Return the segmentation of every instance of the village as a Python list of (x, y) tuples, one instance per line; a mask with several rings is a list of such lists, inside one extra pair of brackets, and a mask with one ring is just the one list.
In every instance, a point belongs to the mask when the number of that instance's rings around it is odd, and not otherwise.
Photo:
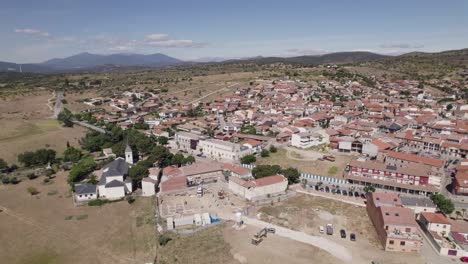
[[(430, 245), (437, 255), (452, 258), (468, 256), (468, 226), (455, 220), (464, 218), (468, 203), (464, 202), (464, 195), (468, 194), (467, 161), (468, 145), (468, 105), (456, 101), (456, 93), (448, 100), (416, 81), (404, 80), (393, 82), (374, 78), (375, 87), (368, 87), (356, 81), (343, 83), (331, 80), (311, 83), (286, 78), (273, 80), (259, 79), (251, 81), (249, 85), (239, 85), (232, 94), (210, 100), (195, 100), (187, 103), (182, 99), (135, 91), (129, 91), (112, 98), (90, 98), (83, 103), (91, 106), (86, 112), (91, 114), (92, 125), (111, 124), (124, 130), (135, 128), (164, 145), (171, 153), (186, 156), (188, 163), (160, 167), (156, 161), (142, 179), (140, 185), (128, 178), (128, 170), (137, 163), (132, 158), (145, 159), (140, 153), (134, 154), (130, 146), (126, 145), (124, 157), (117, 157), (94, 174), (98, 179), (97, 185), (75, 183), (75, 202), (82, 203), (97, 199), (121, 199), (136, 192), (143, 196), (157, 197), (157, 216), (165, 219), (166, 224), (158, 226), (158, 230), (176, 230), (210, 225), (222, 219), (235, 221), (239, 227), (251, 221), (255, 207), (286, 201), (297, 194), (314, 195), (366, 207), (368, 215), (384, 251), (397, 252), (420, 252), (423, 244)], [(334, 169), (339, 171), (330, 177), (319, 173), (308, 173), (291, 168), (297, 175), (269, 169), (267, 165), (255, 165), (256, 161), (274, 155), (279, 150), (286, 149), (305, 161), (334, 164), (344, 159), (346, 163)], [(352, 260), (351, 254), (344, 250), (340, 256), (337, 249), (324, 247), (314, 243), (343, 261)], [(333, 234), (333, 225), (325, 222), (315, 228), (321, 233)], [(352, 241), (362, 239), (353, 232), (349, 235)], [(111, 149), (103, 149), (104, 156), (114, 155)], [(340, 236), (346, 238), (348, 230), (341, 229)], [(460, 83), (446, 83), (454, 87), (463, 87)], [(455, 202), (450, 206), (446, 206), (448, 198)], [(257, 240), (266, 235), (258, 233)]]
[[(130, 204), (140, 197), (149, 197), (154, 204), (153, 211), (156, 235), (165, 240), (167, 232), (189, 236), (226, 222), (232, 223), (233, 232), (248, 232), (243, 240), (253, 246), (238, 254), (237, 261), (246, 262), (244, 255), (268, 242), (272, 235), (310, 245), (322, 250), (334, 260), (355, 263), (411, 258), (417, 263), (430, 259), (436, 263), (468, 258), (468, 225), (465, 221), (468, 204), (464, 196), (468, 194), (468, 105), (457, 99), (466, 82), (443, 81), (455, 92), (448, 97), (431, 86), (412, 80), (387, 81), (383, 76), (364, 81), (337, 81), (332, 78), (340, 72), (338, 65), (326, 66), (329, 79), (318, 81), (304, 81), (290, 76), (268, 79), (253, 79), (248, 82), (227, 84), (229, 94), (181, 98), (160, 90), (145, 91), (138, 88), (111, 96), (80, 99), (78, 108), (70, 110), (61, 104), (57, 118), (65, 127), (83, 127), (90, 130), (78, 145), (66, 147), (63, 166), (73, 193), (70, 202), (77, 208), (92, 206), (110, 206), (113, 202), (126, 200)], [(361, 252), (370, 246), (378, 253), (367, 255)], [(290, 207), (308, 211), (302, 216)], [(327, 203), (341, 209), (327, 210)], [(284, 213), (278, 214), (276, 208), (284, 208)], [(354, 212), (347, 212), (346, 206), (354, 208)], [(307, 217), (299, 222), (293, 218)], [(49, 160), (46, 170), (52, 168)], [(23, 155), (19, 161), (28, 159)]]

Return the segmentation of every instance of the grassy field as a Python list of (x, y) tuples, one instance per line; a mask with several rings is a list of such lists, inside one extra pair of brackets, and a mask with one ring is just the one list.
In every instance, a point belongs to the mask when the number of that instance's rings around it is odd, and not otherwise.
[[(282, 167), (286, 168), (290, 167), (297, 168), (300, 172), (336, 178), (342, 178), (342, 173), (349, 162), (352, 158), (352, 156), (347, 156), (335, 155), (336, 161), (332, 162), (328, 161), (312, 160), (298, 160), (289, 158), (287, 154), (287, 150), (283, 149), (278, 149), (277, 153), (270, 153), (270, 156), (266, 158), (259, 158), (255, 164), (258, 165), (279, 165)], [(292, 158), (303, 158), (303, 156), (296, 153), (291, 153)]]
[[(153, 214), (153, 201), (148, 198), (139, 198), (131, 205), (124, 201), (105, 205), (101, 207), (74, 207), (64, 173), (60, 173), (54, 180), (54, 184), (42, 185), (42, 177), (31, 181), (24, 181), (17, 185), (0, 185), (0, 240), (2, 246), (0, 250), (0, 258), (2, 263), (36, 264), (47, 263), (141, 263), (150, 262), (154, 259), (156, 244), (154, 232), (154, 223), (151, 219)], [(25, 191), (31, 186), (35, 187), (40, 193), (34, 197)]]

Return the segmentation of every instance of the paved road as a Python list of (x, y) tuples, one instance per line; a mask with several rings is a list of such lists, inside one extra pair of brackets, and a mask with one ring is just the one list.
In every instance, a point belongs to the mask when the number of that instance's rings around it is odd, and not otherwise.
[(107, 131), (101, 128), (90, 124), (85, 122), (79, 121), (72, 121), (74, 124), (89, 128), (90, 129), (94, 130), (103, 134), (107, 133), (105, 132)]
[[(244, 223), (261, 228), (268, 227), (272, 227), (276, 229), (276, 235), (294, 240), (300, 242), (305, 243), (317, 247), (326, 251), (332, 255), (346, 263), (351, 262), (352, 256), (349, 250), (341, 245), (322, 237), (313, 236), (302, 232), (296, 231), (272, 224), (253, 218), (243, 217)], [(235, 216), (223, 215), (218, 214), (219, 217), (223, 219), (235, 220)]]

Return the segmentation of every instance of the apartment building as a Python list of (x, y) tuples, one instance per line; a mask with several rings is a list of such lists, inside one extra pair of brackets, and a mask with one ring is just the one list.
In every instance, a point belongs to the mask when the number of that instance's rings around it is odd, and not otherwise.
[(208, 140), (203, 140), (199, 142), (199, 148), (203, 153), (203, 154), (212, 159), (216, 160), (239, 161), (240, 158), (244, 156), (252, 153), (252, 149), (249, 148), (236, 143), (229, 142), (215, 139), (206, 139)]
[(431, 184), (432, 181), (427, 170), (422, 167), (416, 167), (405, 168), (395, 166), (391, 166), (381, 162), (365, 161), (352, 160), (346, 168), (344, 174), (344, 178), (348, 179), (351, 183), (366, 185), (371, 185), (375, 187), (385, 189), (402, 192), (426, 195), (437, 192), (440, 188), (440, 185), (435, 185)]
[(201, 136), (197, 134), (186, 132), (180, 131), (175, 134), (175, 141), (178, 147), (178, 149), (187, 151), (192, 150), (197, 150), (197, 147), (199, 142), (201, 138)]
[(385, 251), (402, 252), (419, 252), (422, 244), (422, 238), (419, 233), (417, 224), (415, 220), (414, 215), (411, 209), (405, 208), (402, 207), (400, 198), (397, 194), (389, 193), (371, 193), (368, 195), (366, 208), (369, 216), (376, 230), (379, 239)]
[(304, 132), (302, 133), (292, 134), (291, 139), (291, 145), (295, 147), (302, 148), (308, 148), (322, 144), (326, 143), (326, 142), (323, 137), (323, 136), (317, 133)]

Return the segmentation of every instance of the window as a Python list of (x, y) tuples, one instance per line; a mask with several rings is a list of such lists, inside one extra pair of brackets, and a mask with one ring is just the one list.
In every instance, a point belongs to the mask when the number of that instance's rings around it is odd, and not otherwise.
[(401, 241), (400, 244), (400, 246), (405, 246), (405, 241)]
[(391, 245), (395, 244), (394, 243), (394, 240), (390, 240), (389, 243)]
[(388, 226), (389, 225), (385, 226), (385, 230), (388, 230)]
[(405, 232), (408, 233), (412, 232), (411, 231), (411, 228), (405, 228)]

